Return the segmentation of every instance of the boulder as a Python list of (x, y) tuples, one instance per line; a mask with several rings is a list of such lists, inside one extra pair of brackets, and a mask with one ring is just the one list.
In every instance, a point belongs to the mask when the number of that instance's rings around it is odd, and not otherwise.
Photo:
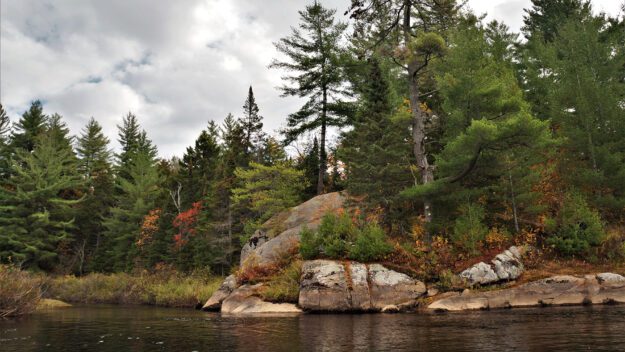
[(478, 263), (460, 273), (459, 276), (465, 280), (471, 286), (478, 285), (487, 285), (503, 281), (514, 280), (520, 277), (524, 270), (521, 260), (526, 248), (513, 246), (498, 255), (491, 261), (491, 265), (483, 262)]
[(235, 275), (229, 275), (220, 286), (207, 301), (202, 308), (202, 310), (210, 311), (219, 310), (221, 306), (223, 301), (237, 288), (237, 281)]
[(331, 311), (336, 312), (359, 311), (380, 311), (389, 306), (395, 306), (404, 309), (416, 305), (417, 299), (425, 294), (426, 289), (423, 283), (408, 276), (388, 269), (378, 264), (367, 265), (355, 262), (342, 262), (330, 260), (314, 260), (304, 262), (302, 269), (302, 275), (300, 283), (299, 306), (306, 311)]
[(241, 286), (232, 292), (223, 302), (221, 306), (221, 313), (231, 315), (260, 315), (275, 314), (279, 315), (286, 314), (297, 314), (303, 312), (293, 304), (287, 303), (274, 303), (263, 301), (259, 296), (259, 292), (262, 288), (264, 284), (257, 284), (255, 285), (245, 285)]
[(336, 212), (344, 206), (345, 196), (339, 192), (334, 192), (315, 197), (297, 206), (276, 215), (263, 224), (243, 248), (241, 255), (241, 267), (248, 265), (265, 265), (273, 263), (296, 248), (299, 243), (299, 233), (304, 227), (315, 229), (319, 224), (322, 217), (329, 212)]
[(580, 277), (565, 275), (552, 277), (528, 283), (514, 288), (484, 292), (469, 292), (461, 294), (455, 294), (436, 301), (429, 305), (427, 309), (451, 311), (504, 308), (561, 305), (574, 305), (620, 303), (625, 303), (625, 278), (621, 279), (618, 274), (604, 273), (596, 275), (588, 275)]

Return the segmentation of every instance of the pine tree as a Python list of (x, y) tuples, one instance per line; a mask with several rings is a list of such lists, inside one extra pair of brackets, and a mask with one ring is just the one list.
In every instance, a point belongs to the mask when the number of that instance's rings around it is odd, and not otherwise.
[[(499, 52), (502, 45), (494, 42), (503, 36), (492, 36), (492, 31), (485, 27), (473, 16), (469, 16), (451, 35), (452, 48), (446, 57), (445, 64), (438, 67), (437, 79), (443, 101), (442, 127), (443, 131), (443, 148), (435, 159), (440, 178), (426, 186), (419, 185), (411, 189), (417, 194), (442, 202), (440, 221), (455, 214), (444, 213), (442, 209), (455, 209), (462, 205), (469, 206), (483, 196), (492, 199), (492, 191), (495, 186), (504, 190), (512, 170), (529, 170), (553, 142), (546, 123), (540, 121), (531, 115), (509, 61), (503, 55), (495, 55), (493, 50)], [(492, 211), (501, 211), (505, 205), (500, 204)]]
[(283, 78), (290, 83), (281, 87), (284, 96), (308, 97), (306, 103), (296, 112), (290, 115), (287, 120), (287, 127), (283, 132), (287, 143), (292, 142), (304, 133), (320, 129), (319, 141), (320, 145), (319, 171), (317, 183), (317, 193), (322, 195), (327, 171), (327, 165), (326, 143), (328, 127), (341, 127), (347, 124), (346, 118), (351, 112), (350, 106), (344, 100), (346, 93), (340, 60), (340, 41), (346, 28), (345, 24), (334, 20), (335, 10), (326, 9), (316, 1), (313, 5), (308, 6), (300, 13), (300, 23), (298, 28), (293, 28), (291, 35), (282, 39), (275, 44), (278, 51), (286, 55), (290, 60), (282, 62), (274, 60), (270, 67), (282, 69), (293, 72), (293, 75)]
[(102, 133), (102, 128), (96, 120), (91, 118), (83, 130), (77, 141), (77, 152), (79, 159), (77, 170), (85, 180), (85, 199), (77, 208), (76, 222), (80, 235), (77, 239), (78, 272), (82, 273), (87, 263), (88, 269), (101, 270), (106, 254), (102, 247), (103, 219), (108, 216), (110, 208), (114, 205), (113, 193), (114, 189), (114, 181), (111, 160), (112, 156), (109, 147), (109, 139)]
[(135, 115), (130, 112), (123, 118), (122, 125), (117, 125), (118, 131), (118, 141), (121, 146), (121, 152), (116, 155), (118, 172), (119, 176), (124, 178), (128, 178), (128, 170), (132, 162), (133, 155), (137, 153), (139, 149), (139, 144), (141, 132), (138, 121)]
[(243, 117), (239, 119), (239, 123), (242, 127), (244, 131), (246, 144), (245, 149), (246, 154), (251, 155), (258, 146), (263, 138), (262, 129), (263, 125), (262, 121), (263, 117), (259, 115), (259, 109), (256, 102), (252, 88), (252, 86), (249, 87), (248, 95), (243, 106)]
[(317, 182), (319, 171), (319, 146), (317, 138), (314, 137), (313, 141), (305, 147), (303, 155), (300, 156), (298, 162), (297, 169), (304, 171), (304, 177), (306, 181), (306, 186), (304, 190), (305, 199), (309, 199), (313, 197), (317, 194)]
[(82, 179), (75, 171), (75, 157), (71, 151), (50, 133), (43, 133), (36, 139), (34, 151), (30, 152), (22, 148), (16, 152), (15, 161), (12, 165), (12, 176), (8, 182), (8, 187), (0, 187), (0, 213), (0, 259), (4, 262), (11, 261), (21, 266), (48, 270), (52, 269), (58, 257), (58, 247), (61, 242), (69, 243), (73, 240), (75, 228), (74, 223), (74, 207), (82, 200), (72, 191), (82, 185)]
[(344, 135), (339, 155), (346, 165), (348, 194), (364, 198), (365, 203), (372, 208), (382, 207), (386, 216), (390, 215), (391, 208), (396, 204), (399, 192), (413, 183), (410, 168), (410, 148), (408, 131), (396, 119), (392, 119), (393, 115), (399, 117), (390, 102), (388, 82), (376, 58), (372, 58), (368, 64), (370, 68), (366, 86), (363, 90), (362, 106), (354, 122), (354, 128)]
[(3, 107), (0, 103), (0, 180), (3, 180), (8, 177), (9, 173), (10, 164), (9, 163), (11, 153), (10, 142), (10, 137), (11, 129), (10, 120)]
[(572, 17), (577, 17), (590, 14), (590, 2), (586, 0), (532, 0), (532, 7), (525, 10), (523, 31), (528, 40), (537, 39), (547, 42), (553, 41), (557, 36), (559, 29), (563, 22)]
[[(444, 35), (457, 21), (460, 7), (455, 0), (407, 0), (395, 1), (373, 0), (352, 0), (348, 14), (357, 21), (357, 27), (365, 37), (374, 35), (374, 48), (385, 46), (396, 53), (393, 57), (394, 61), (400, 63), (405, 73), (409, 101), (410, 103), (413, 155), (419, 174), (421, 184), (425, 185), (434, 181), (434, 166), (430, 165), (431, 151), (426, 141), (428, 132), (426, 126), (429, 119), (426, 98), (432, 94), (425, 94), (423, 83), (430, 78), (429, 65), (445, 54), (446, 46)], [(430, 200), (426, 198), (423, 201), (423, 211), (426, 222), (432, 222), (433, 210)], [(376, 28), (374, 24), (380, 23), (378, 19), (385, 20), (381, 28)]]
[(13, 127), (11, 147), (14, 150), (19, 148), (31, 152), (35, 147), (37, 137), (46, 130), (47, 117), (43, 112), (43, 108), (40, 101), (33, 101), (28, 111), (25, 112), (20, 119)]
[(134, 259), (137, 253), (136, 241), (138, 240), (144, 217), (155, 206), (154, 202), (158, 195), (159, 176), (155, 165), (155, 161), (147, 152), (143, 151), (134, 154), (128, 169), (128, 178), (118, 178), (119, 194), (116, 198), (116, 206), (112, 208), (110, 216), (106, 218), (103, 224), (106, 229), (105, 235), (106, 246), (109, 250), (108, 255), (110, 261), (104, 265), (109, 269), (127, 271), (132, 269), (135, 263)]

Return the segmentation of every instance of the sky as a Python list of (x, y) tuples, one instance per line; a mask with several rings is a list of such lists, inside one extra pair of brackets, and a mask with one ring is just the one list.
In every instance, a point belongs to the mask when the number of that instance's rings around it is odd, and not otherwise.
[[(249, 86), (253, 86), (260, 113), (264, 117), (265, 131), (273, 134), (284, 125), (287, 115), (299, 108), (302, 102), (294, 98), (282, 98), (276, 87), (280, 85), (283, 72), (267, 69), (272, 59), (279, 56), (272, 43), (290, 33), (290, 27), (298, 24), (298, 12), (308, 2), (291, 0), (180, 0), (172, 1), (132, 0), (0, 0), (0, 101), (15, 122), (34, 100), (42, 100), (45, 113), (58, 113), (63, 116), (73, 134), (78, 134), (92, 116), (101, 123), (114, 148), (118, 147), (116, 126), (129, 111), (133, 112), (156, 145), (162, 157), (180, 156), (188, 145), (192, 144), (209, 120), (222, 121), (229, 112), (240, 117)], [(469, 0), (468, 6), (478, 13), (488, 13), (487, 20), (496, 19), (503, 21), (515, 32), (522, 26), (523, 8), (529, 7), (530, 0)], [(621, 0), (592, 0), (595, 9), (614, 14), (618, 13)], [(337, 9), (338, 17), (347, 21), (342, 15), (349, 5), (350, 0), (321, 0), (324, 6)]]

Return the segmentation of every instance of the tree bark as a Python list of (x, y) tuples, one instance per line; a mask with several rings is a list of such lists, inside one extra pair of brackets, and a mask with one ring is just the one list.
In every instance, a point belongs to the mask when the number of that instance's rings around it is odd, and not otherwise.
[(327, 164), (327, 158), (325, 150), (326, 138), (326, 126), (327, 104), (327, 90), (324, 86), (323, 91), (321, 119), (321, 134), (320, 139), (319, 162), (319, 169), (317, 187), (317, 194), (320, 195), (324, 193), (325, 189), (324, 184), (324, 180), (326, 172)]
[[(417, 76), (422, 64), (413, 58), (407, 65), (410, 107), (412, 118), (412, 128), (413, 152), (416, 162), (421, 174), (421, 181), (423, 185), (433, 181), (433, 171), (427, 159), (427, 154), (425, 148), (425, 124), (426, 116), (425, 112), (421, 110), (420, 90)], [(404, 13), (402, 27), (405, 45), (407, 46), (411, 40), (411, 0), (404, 0)], [(426, 223), (432, 222), (432, 203), (428, 200), (424, 200), (424, 215)]]

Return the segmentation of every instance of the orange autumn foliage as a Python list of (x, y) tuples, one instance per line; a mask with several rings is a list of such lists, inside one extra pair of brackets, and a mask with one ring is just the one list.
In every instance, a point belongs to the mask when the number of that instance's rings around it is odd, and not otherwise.
[(194, 202), (191, 208), (177, 215), (173, 222), (173, 226), (178, 229), (178, 233), (174, 235), (173, 239), (176, 247), (179, 248), (184, 246), (188, 242), (190, 237), (194, 236), (196, 233), (195, 227), (197, 223), (198, 217), (201, 211), (202, 207), (201, 202)]

